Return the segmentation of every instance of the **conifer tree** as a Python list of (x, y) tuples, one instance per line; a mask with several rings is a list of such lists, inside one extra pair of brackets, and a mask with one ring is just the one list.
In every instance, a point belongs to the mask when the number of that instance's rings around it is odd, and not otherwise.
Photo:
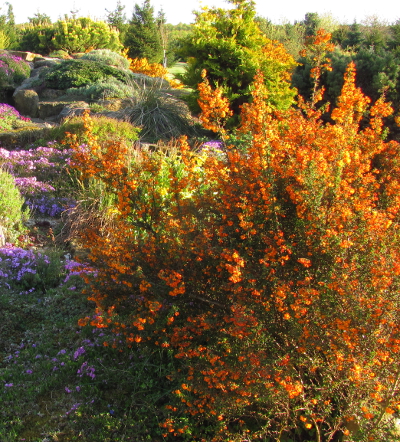
[(234, 8), (230, 9), (211, 8), (196, 13), (196, 21), (193, 27), (193, 31), (184, 41), (179, 55), (189, 60), (186, 72), (182, 77), (183, 82), (194, 90), (190, 97), (193, 110), (196, 110), (198, 97), (197, 84), (202, 81), (201, 74), (204, 68), (207, 72), (207, 77), (213, 87), (220, 86), (227, 97), (235, 115), (229, 124), (236, 125), (241, 105), (250, 99), (250, 86), (258, 69), (263, 72), (266, 84), (270, 93), (269, 102), (274, 108), (284, 108), (291, 105), (294, 94), (289, 85), (290, 71), (295, 65), (294, 59), (289, 55), (281, 44), (273, 42), (262, 33), (255, 20), (254, 2), (247, 0), (228, 0)]
[(144, 0), (142, 5), (135, 4), (135, 9), (129, 24), (124, 43), (129, 48), (128, 55), (132, 58), (145, 58), (152, 63), (161, 61), (163, 56), (162, 44), (159, 29), (157, 25), (157, 21), (154, 16), (154, 9), (151, 5), (149, 0)]

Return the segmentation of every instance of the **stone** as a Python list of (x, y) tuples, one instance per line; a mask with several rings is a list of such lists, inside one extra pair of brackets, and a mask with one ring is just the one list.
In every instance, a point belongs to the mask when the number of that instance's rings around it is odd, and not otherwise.
[(13, 99), (15, 104), (15, 106), (19, 113), (25, 116), (34, 117), (38, 117), (39, 96), (34, 90), (30, 89), (17, 89), (13, 95)]
[(40, 92), (40, 97), (46, 99), (55, 99), (60, 97), (63, 95), (65, 95), (65, 91), (55, 89), (47, 88)]
[(79, 101), (66, 105), (63, 109), (58, 116), (58, 120), (61, 121), (67, 118), (71, 118), (78, 115), (82, 115), (83, 114), (85, 110), (89, 109), (89, 104), (83, 101)]
[(66, 105), (66, 103), (64, 102), (53, 101), (49, 102), (40, 102), (38, 111), (39, 117), (40, 118), (44, 120), (51, 117), (55, 117), (59, 115)]
[(52, 67), (60, 63), (61, 61), (60, 59), (44, 58), (40, 59), (36, 59), (34, 63), (34, 67), (35, 69), (43, 67)]
[(34, 53), (22, 51), (6, 51), (10, 54), (19, 57), (28, 62), (33, 62), (38, 55)]

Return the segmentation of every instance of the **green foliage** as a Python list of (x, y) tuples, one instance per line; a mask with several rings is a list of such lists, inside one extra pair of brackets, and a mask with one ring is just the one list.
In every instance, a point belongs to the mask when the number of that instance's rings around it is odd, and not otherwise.
[(191, 95), (191, 103), (194, 110), (198, 97), (197, 86), (201, 81), (201, 73), (203, 69), (207, 69), (207, 77), (213, 87), (219, 86), (229, 100), (236, 116), (239, 112), (240, 105), (250, 100), (250, 86), (258, 68), (262, 71), (267, 85), (271, 91), (270, 104), (277, 108), (285, 108), (291, 104), (294, 94), (288, 83), (289, 72), (295, 65), (293, 58), (278, 45), (274, 44), (264, 36), (254, 20), (255, 12), (253, 3), (245, 0), (240, 1), (230, 1), (237, 7), (229, 10), (213, 8), (200, 13), (196, 13), (196, 22), (190, 35), (184, 39), (180, 52), (181, 56), (188, 59), (187, 71), (180, 79), (195, 91)]
[(127, 85), (120, 81), (113, 78), (109, 78), (105, 80), (101, 80), (91, 84), (77, 88), (70, 88), (66, 90), (67, 95), (82, 96), (89, 100), (103, 99), (116, 98), (125, 98), (132, 97), (136, 92), (131, 86)]
[(25, 26), (21, 29), (19, 42), (17, 48), (18, 50), (34, 52), (35, 53), (46, 55), (56, 50), (54, 43), (55, 28), (54, 25), (48, 24), (40, 24), (36, 26), (30, 24)]
[(302, 22), (305, 28), (305, 35), (308, 36), (315, 36), (317, 32), (317, 30), (321, 28), (321, 20), (318, 14), (319, 13), (312, 12), (314, 13), (306, 13), (303, 22)]
[(20, 50), (31, 51), (46, 55), (54, 51), (63, 50), (69, 53), (80, 52), (84, 52), (91, 49), (108, 49), (119, 52), (123, 47), (119, 39), (119, 33), (117, 29), (111, 27), (106, 23), (102, 21), (94, 21), (89, 18), (79, 17), (81, 18), (60, 20), (53, 24), (41, 21), (34, 24), (27, 25), (22, 31), (20, 41), (18, 47)]
[(44, 13), (37, 12), (32, 16), (34, 17), (28, 17), (29, 23), (33, 25), (34, 26), (40, 26), (49, 25), (51, 24), (51, 20), (50, 16)]
[(0, 49), (4, 49), (7, 48), (10, 42), (10, 41), (7, 35), (4, 31), (0, 29)]
[(123, 12), (125, 8), (125, 5), (122, 5), (120, 0), (117, 0), (117, 4), (115, 10), (111, 11), (110, 11), (106, 9), (107, 15), (107, 23), (111, 26), (119, 30), (120, 33), (122, 37), (121, 39), (123, 42), (123, 35), (126, 29), (126, 14)]
[[(101, 142), (112, 139), (116, 139), (131, 144), (138, 139), (138, 134), (139, 130), (127, 121), (118, 120), (104, 116), (95, 116), (92, 118), (93, 124), (93, 133), (99, 140)], [(77, 135), (81, 142), (85, 142), (88, 140), (84, 138), (84, 123), (81, 116), (77, 116), (63, 122), (60, 126), (55, 127), (50, 130), (47, 135), (47, 140), (53, 140), (62, 141), (65, 137), (66, 132)]]
[(63, 20), (58, 21), (55, 25), (56, 31), (54, 37), (54, 41), (55, 49), (63, 49), (70, 53), (75, 52), (84, 52), (91, 48), (94, 49), (109, 49), (115, 51), (120, 51), (123, 47), (119, 40), (119, 34), (117, 30), (112, 28), (104, 22), (100, 21), (94, 21), (89, 18), (82, 18)]
[(46, 86), (56, 89), (64, 89), (82, 87), (89, 85), (96, 82), (113, 78), (125, 83), (130, 75), (128, 71), (122, 71), (114, 67), (90, 60), (66, 60), (46, 71), (45, 78)]
[(289, 22), (277, 25), (266, 19), (261, 17), (256, 17), (256, 21), (260, 28), (267, 38), (274, 41), (279, 41), (292, 56), (297, 59), (300, 51), (304, 48), (305, 29), (304, 25), (301, 23), (290, 24)]
[[(400, 77), (400, 56), (393, 51), (389, 51), (382, 49), (375, 50), (371, 49), (362, 48), (357, 52), (346, 52), (337, 48), (332, 54), (331, 59), (332, 71), (323, 73), (321, 79), (321, 83), (326, 89), (324, 96), (324, 100), (335, 104), (343, 86), (343, 76), (347, 66), (350, 61), (354, 61), (357, 68), (356, 85), (370, 98), (375, 102), (384, 91), (387, 98), (396, 108), (400, 103), (399, 87)], [(309, 77), (311, 66), (309, 61), (304, 58), (300, 58), (301, 65), (297, 68), (292, 78), (292, 85), (297, 88), (300, 94), (307, 98), (311, 95), (312, 85)]]
[[(0, 49), (8, 49), (13, 48), (18, 39), (17, 30), (15, 24), (15, 18), (13, 10), (13, 6), (8, 2), (4, 2), (7, 7), (7, 12), (0, 15)], [(0, 6), (0, 12), (3, 10)]]
[(73, 58), (68, 54), (68, 52), (64, 50), (54, 50), (56, 51), (52, 51), (49, 55), (49, 57), (64, 59), (69, 59)]
[(91, 60), (99, 62), (107, 65), (116, 67), (122, 69), (129, 69), (130, 64), (129, 60), (128, 60), (119, 54), (108, 49), (96, 49), (84, 54), (80, 59), (87, 60)]
[(16, 240), (25, 230), (23, 226), (23, 220), (26, 218), (27, 212), (23, 210), (24, 200), (15, 184), (15, 181), (13, 176), (0, 168), (0, 226), (4, 229), (3, 234), (6, 240), (12, 242)]
[(11, 55), (6, 52), (0, 53), (0, 88), (11, 87), (16, 87), (22, 83), (22, 81), (30, 76), (30, 72), (31, 70), (29, 64), (21, 58)]
[(134, 58), (145, 58), (151, 63), (157, 63), (161, 62), (163, 55), (161, 37), (154, 14), (154, 9), (150, 4), (150, 0), (144, 0), (142, 5), (135, 4), (135, 10), (129, 23), (123, 44), (129, 49), (128, 52), (129, 57)]

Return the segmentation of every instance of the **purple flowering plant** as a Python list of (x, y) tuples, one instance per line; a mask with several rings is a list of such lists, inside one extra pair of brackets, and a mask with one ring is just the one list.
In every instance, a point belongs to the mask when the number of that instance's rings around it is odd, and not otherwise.
[(20, 57), (10, 54), (6, 52), (2, 52), (0, 55), (0, 88), (13, 87), (17, 86), (22, 83), (23, 79), (29, 78), (31, 69), (29, 63), (24, 60)]
[[(30, 119), (19, 114), (19, 112), (13, 107), (9, 105), (4, 103), (0, 103), (0, 131), (4, 131), (11, 130), (28, 125), (30, 124)], [(1, 59), (0, 61), (0, 73), (1, 71)], [(1, 72), (0, 74), (0, 83), (1, 81)]]
[(40, 146), (35, 148), (8, 150), (0, 147), (0, 166), (10, 172), (15, 178), (15, 182), (18, 188), (25, 199), (26, 204), (33, 213), (54, 217), (59, 217), (62, 212), (69, 208), (74, 207), (75, 203), (74, 199), (70, 197), (70, 190), (66, 184), (70, 181), (67, 169), (68, 160), (71, 154), (71, 149), (58, 148), (57, 144), (53, 142), (49, 142), (46, 146)]

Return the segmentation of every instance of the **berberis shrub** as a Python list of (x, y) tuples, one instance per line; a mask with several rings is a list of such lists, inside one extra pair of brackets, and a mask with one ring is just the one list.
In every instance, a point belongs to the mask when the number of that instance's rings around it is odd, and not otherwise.
[[(169, 416), (161, 425), (166, 437), (179, 436), (188, 440), (239, 441), (249, 440), (336, 441), (394, 440), (394, 419), (399, 408), (400, 300), (398, 293), (400, 281), (400, 144), (383, 140), (383, 119), (393, 111), (382, 98), (369, 108), (369, 101), (355, 85), (355, 65), (349, 65), (337, 108), (332, 111), (332, 123), (324, 123), (316, 104), (321, 95), (317, 90), (310, 105), (298, 100), (298, 107), (281, 111), (271, 110), (262, 73), (255, 77), (251, 103), (242, 107), (239, 148), (228, 145), (219, 155), (194, 154), (183, 139), (178, 153), (137, 151), (132, 162), (132, 149), (115, 141), (99, 145), (87, 125), (87, 149), (73, 142), (74, 153), (71, 164), (84, 178), (101, 181), (115, 196), (114, 207), (108, 213), (113, 222), (83, 225), (77, 233), (99, 273), (88, 278), (90, 299), (96, 303), (95, 316), (80, 319), (80, 323), (114, 330), (116, 346), (124, 335), (126, 346), (139, 345), (166, 348), (181, 362), (181, 368), (168, 376), (182, 386), (173, 389), (176, 400), (166, 405)], [(205, 77), (199, 91), (203, 123), (217, 131), (231, 112), (220, 90), (213, 90)]]

